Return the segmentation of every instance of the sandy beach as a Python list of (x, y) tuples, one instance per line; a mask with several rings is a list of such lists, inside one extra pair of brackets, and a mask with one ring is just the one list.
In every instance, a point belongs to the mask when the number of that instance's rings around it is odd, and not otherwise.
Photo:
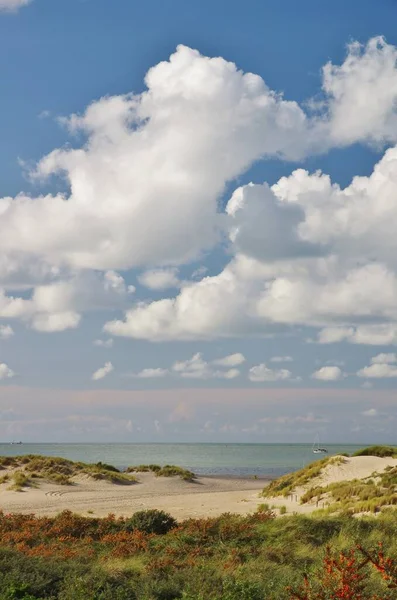
[[(343, 463), (331, 463), (325, 467), (319, 477), (314, 478), (304, 487), (296, 488), (291, 495), (265, 499), (260, 497), (260, 493), (270, 481), (265, 479), (214, 477), (199, 477), (192, 482), (185, 481), (178, 477), (158, 477), (152, 472), (141, 472), (136, 474), (137, 481), (129, 485), (116, 484), (105, 481), (97, 481), (88, 475), (78, 475), (72, 478), (74, 485), (60, 485), (39, 480), (36, 487), (25, 487), (20, 491), (11, 491), (7, 482), (0, 484), (0, 509), (6, 512), (17, 512), (53, 516), (66, 509), (83, 515), (104, 516), (112, 513), (118, 516), (128, 516), (137, 511), (156, 508), (170, 513), (178, 520), (216, 516), (226, 512), (241, 514), (253, 513), (263, 501), (275, 508), (285, 506), (287, 513), (308, 513), (323, 507), (323, 503), (311, 502), (302, 505), (299, 501), (307, 489), (320, 485), (325, 486), (331, 483), (371, 477), (375, 473), (381, 473), (388, 467), (397, 467), (397, 459), (366, 456), (345, 458)], [(7, 471), (12, 475), (13, 469)]]
[(225, 512), (244, 514), (255, 511), (261, 500), (257, 495), (267, 483), (265, 479), (198, 477), (194, 482), (186, 482), (177, 477), (157, 477), (152, 473), (137, 473), (137, 482), (130, 485), (118, 485), (103, 481), (96, 481), (87, 476), (75, 477), (73, 486), (63, 486), (44, 482), (40, 482), (37, 488), (28, 487), (20, 492), (7, 490), (7, 484), (0, 485), (0, 509), (6, 512), (34, 513), (38, 515), (55, 515), (64, 510), (69, 510), (84, 515), (105, 516), (112, 512), (117, 516), (128, 516), (139, 510), (151, 509), (155, 508), (165, 510), (179, 520), (192, 517), (216, 516)]

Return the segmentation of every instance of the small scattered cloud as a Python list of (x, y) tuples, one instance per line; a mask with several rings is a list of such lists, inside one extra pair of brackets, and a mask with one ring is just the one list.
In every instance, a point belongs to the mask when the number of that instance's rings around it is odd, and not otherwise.
[(246, 360), (243, 354), (239, 353), (235, 353), (224, 357), (220, 359), (216, 359), (212, 361), (212, 364), (227, 367), (234, 367), (243, 364)]
[(197, 353), (192, 356), (192, 358), (185, 361), (179, 361), (175, 362), (172, 368), (174, 372), (178, 373), (181, 377), (188, 378), (195, 378), (204, 379), (209, 377), (210, 371), (208, 363), (204, 361), (201, 353)]
[[(241, 353), (237, 353), (229, 355), (220, 359), (216, 359), (211, 362), (207, 362), (203, 357), (201, 353), (195, 353), (190, 360), (175, 362), (172, 368), (173, 372), (182, 378), (193, 379), (234, 379), (240, 375), (240, 371), (234, 367), (244, 364), (246, 359)], [(231, 367), (226, 371), (212, 368), (216, 365), (219, 367)]]
[(176, 288), (180, 287), (180, 282), (178, 278), (178, 270), (174, 268), (167, 269), (156, 269), (147, 271), (138, 277), (138, 281), (144, 286), (150, 289), (155, 290), (163, 290), (172, 288)]
[(107, 348), (112, 348), (114, 343), (113, 339), (111, 338), (110, 338), (106, 340), (102, 340), (100, 339), (94, 340), (93, 344), (98, 347)]
[(191, 278), (197, 280), (201, 280), (204, 275), (208, 272), (208, 268), (204, 266), (202, 266), (197, 269), (191, 274)]
[(393, 378), (397, 377), (397, 365), (393, 365), (386, 363), (375, 363), (365, 367), (361, 369), (357, 372), (358, 377), (379, 379), (386, 378)]
[(156, 378), (160, 378), (165, 376), (170, 372), (166, 369), (160, 368), (146, 368), (141, 371), (135, 375), (135, 377), (143, 379)]
[(294, 359), (290, 356), (275, 356), (270, 359), (270, 362), (277, 363), (293, 362)]
[(267, 367), (266, 364), (262, 363), (253, 367), (249, 369), (249, 377), (250, 381), (255, 382), (270, 382), (285, 381), (292, 380), (292, 374), (289, 370), (285, 369), (272, 369)]
[(11, 326), (7, 325), (0, 325), (0, 340), (6, 340), (13, 336), (14, 334), (14, 332)]
[(38, 118), (41, 119), (46, 119), (51, 117), (51, 111), (47, 110), (43, 110), (38, 114)]
[(213, 372), (212, 376), (215, 378), (226, 379), (233, 379), (239, 376), (240, 372), (237, 368), (233, 368), (226, 371), (217, 371)]
[(373, 408), (366, 410), (362, 412), (362, 415), (366, 417), (374, 417), (378, 416), (379, 413), (378, 413), (377, 409)]
[(390, 364), (397, 363), (397, 354), (395, 353), (381, 353), (371, 358), (371, 363), (374, 364)]
[(6, 364), (4, 363), (0, 363), (0, 380), (11, 378), (13, 378), (15, 375), (14, 371)]
[(312, 412), (310, 412), (305, 415), (296, 415), (294, 416), (286, 415), (267, 417), (262, 418), (258, 421), (265, 424), (267, 423), (284, 424), (297, 424), (301, 423), (308, 424), (321, 424), (328, 423), (330, 420), (322, 416), (316, 415)]
[(394, 353), (381, 353), (371, 358), (371, 364), (357, 371), (357, 376), (364, 378), (373, 378), (377, 379), (388, 378), (393, 378), (397, 377), (397, 355)]
[(0, 11), (12, 12), (16, 12), (17, 11), (21, 8), (30, 4), (32, 0), (0, 0)]
[(96, 381), (104, 378), (113, 371), (114, 371), (114, 368), (111, 362), (106, 362), (104, 366), (95, 371), (92, 376), (92, 380)]
[(314, 379), (321, 381), (328, 381), (326, 382), (335, 381), (339, 381), (345, 376), (339, 366), (324, 366), (313, 373), (311, 377)]

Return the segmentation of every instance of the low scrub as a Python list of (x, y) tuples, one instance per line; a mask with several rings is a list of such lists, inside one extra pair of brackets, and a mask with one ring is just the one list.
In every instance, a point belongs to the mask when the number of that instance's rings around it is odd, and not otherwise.
[(194, 473), (189, 470), (173, 465), (166, 465), (162, 467), (158, 465), (141, 465), (137, 466), (131, 466), (126, 469), (126, 473), (141, 472), (151, 472), (155, 473), (159, 477), (171, 477), (178, 476), (182, 479), (186, 481), (193, 481), (196, 477)]
[(367, 447), (358, 451), (353, 454), (353, 456), (370, 456), (383, 457), (381, 458), (388, 457), (397, 457), (397, 447), (387, 446), (375, 445), (373, 446)]
[(0, 513), (0, 600), (13, 600), (241, 600), (329, 600), (336, 598), (351, 600), (396, 600), (397, 511), (381, 512), (377, 518), (352, 519), (349, 515), (328, 517), (290, 516), (275, 520), (273, 513), (263, 506), (259, 512), (246, 516), (226, 514), (216, 518), (189, 519), (178, 524), (166, 513), (159, 511), (143, 511), (128, 518), (116, 518), (112, 515), (102, 519), (75, 515), (67, 510), (54, 518)]
[(327, 509), (328, 513), (339, 511), (346, 511), (352, 513), (370, 512), (377, 513), (382, 507), (389, 506), (393, 506), (397, 504), (397, 467), (391, 467), (381, 473), (375, 473), (367, 479), (335, 482), (325, 486), (316, 486), (307, 490), (305, 494), (301, 496), (301, 504), (315, 501), (317, 503), (321, 501), (325, 502), (329, 505)]
[[(73, 477), (80, 475), (87, 475), (97, 480), (105, 480), (111, 483), (128, 485), (133, 483), (137, 480), (133, 476), (125, 473), (121, 473), (116, 467), (99, 462), (95, 464), (91, 464), (80, 462), (76, 462), (66, 459), (58, 457), (49, 457), (37, 455), (26, 455), (14, 457), (0, 457), (0, 462), (1, 468), (18, 469), (17, 472), (23, 474), (26, 480), (26, 483), (32, 479), (49, 481), (49, 482), (61, 485), (73, 485)], [(17, 482), (13, 485), (19, 486)], [(21, 489), (23, 485), (19, 485)]]

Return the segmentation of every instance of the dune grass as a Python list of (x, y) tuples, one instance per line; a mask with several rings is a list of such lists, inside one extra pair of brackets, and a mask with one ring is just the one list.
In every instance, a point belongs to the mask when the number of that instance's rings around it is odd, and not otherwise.
[(131, 466), (126, 469), (126, 472), (130, 473), (137, 472), (153, 472), (156, 476), (161, 477), (173, 477), (178, 476), (185, 481), (193, 481), (196, 477), (194, 473), (189, 470), (183, 468), (178, 466), (172, 465), (167, 465), (163, 466), (157, 465), (140, 465), (136, 466)]
[(13, 482), (11, 486), (9, 486), (8, 490), (20, 492), (24, 490), (22, 489), (26, 487), (30, 487), (33, 485), (31, 480), (24, 472), (20, 471), (17, 471), (13, 473), (12, 478)]
[(270, 498), (282, 495), (286, 497), (292, 493), (297, 488), (305, 485), (315, 478), (319, 476), (325, 467), (330, 464), (335, 464), (342, 463), (345, 459), (342, 457), (336, 456), (338, 457), (326, 457), (320, 460), (316, 461), (301, 469), (295, 472), (287, 474), (271, 482), (268, 486), (263, 489), (262, 496)]
[(364, 448), (354, 453), (352, 456), (375, 456), (384, 458), (385, 457), (397, 457), (397, 447), (389, 446), (376, 445)]
[(340, 511), (354, 513), (371, 512), (375, 513), (380, 511), (382, 507), (397, 505), (397, 467), (391, 467), (381, 473), (373, 473), (372, 476), (365, 479), (357, 479), (349, 481), (334, 482), (325, 486), (316, 486), (307, 490), (305, 494), (301, 497), (301, 505), (312, 501), (326, 501), (329, 505), (327, 509), (328, 513)]
[[(367, 480), (359, 480), (352, 482), (339, 482), (323, 487), (318, 485), (307, 489), (300, 502), (304, 504), (311, 501), (331, 500), (333, 504), (337, 503), (342, 509), (351, 508), (355, 503), (355, 511), (358, 506), (357, 502), (360, 501), (371, 507), (374, 511), (378, 510), (375, 499), (379, 497), (379, 506), (384, 506), (389, 504), (390, 497), (397, 492), (397, 481), (396, 468), (389, 466), (382, 475), (375, 474)], [(326, 466), (342, 464), (346, 461), (346, 455), (338, 455), (331, 457), (326, 457), (312, 463), (300, 470), (283, 476), (271, 482), (263, 491), (261, 495), (268, 498), (280, 496), (286, 497), (292, 494), (297, 487), (307, 487), (310, 482), (320, 476)], [(371, 446), (362, 449), (353, 454), (353, 457), (362, 456), (397, 457), (397, 448), (390, 446)], [(396, 504), (393, 500), (390, 504)]]
[[(128, 485), (133, 483), (137, 480), (132, 474), (122, 473), (114, 466), (101, 463), (91, 464), (80, 462), (76, 462), (66, 459), (58, 457), (51, 457), (36, 455), (25, 455), (13, 457), (0, 457), (0, 467), (3, 469), (19, 469), (19, 471), (27, 480), (31, 481), (31, 479), (42, 480), (61, 485), (73, 485), (73, 477), (80, 475), (86, 475), (96, 480), (103, 480), (111, 483)], [(18, 485), (14, 483), (13, 489)]]

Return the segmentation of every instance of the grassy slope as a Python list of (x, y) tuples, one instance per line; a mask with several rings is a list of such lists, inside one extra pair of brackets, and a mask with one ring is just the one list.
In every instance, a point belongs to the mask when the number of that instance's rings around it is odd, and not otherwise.
[[(55, 457), (48, 457), (36, 455), (23, 455), (25, 456), (7, 457), (0, 457), (0, 469), (18, 469), (12, 474), (13, 484), (10, 489), (20, 490), (23, 487), (37, 485), (40, 480), (49, 481), (61, 485), (73, 485), (72, 478), (79, 475), (87, 475), (97, 480), (105, 480), (117, 484), (124, 484), (128, 485), (134, 483), (135, 479), (132, 475), (122, 473), (113, 466), (101, 463), (91, 464), (80, 462), (74, 462), (63, 458)], [(2, 479), (7, 478), (5, 474)]]
[(196, 476), (192, 472), (174, 465), (166, 465), (162, 467), (158, 465), (142, 465), (135, 467), (130, 467), (124, 472), (111, 465), (103, 463), (90, 464), (81, 462), (77, 462), (58, 457), (49, 457), (37, 455), (26, 455), (13, 457), (0, 457), (0, 470), (13, 469), (14, 473), (0, 476), (0, 484), (8, 481), (12, 482), (9, 489), (19, 491), (26, 487), (34, 487), (42, 480), (61, 485), (73, 485), (73, 477), (80, 475), (87, 475), (96, 480), (105, 480), (111, 483), (128, 485), (137, 481), (133, 473), (152, 471), (158, 476), (170, 477), (177, 476), (186, 481), (193, 481)]
[[(307, 491), (301, 498), (302, 505), (311, 501), (326, 501), (328, 505), (324, 512), (345, 511), (351, 513), (378, 512), (382, 506), (397, 506), (397, 467), (387, 468), (384, 473), (375, 473), (368, 478), (360, 480), (336, 482), (325, 486), (310, 486), (310, 482), (317, 478), (328, 465), (343, 463), (344, 457), (327, 457), (321, 460), (317, 461), (298, 471), (284, 476), (274, 481), (262, 491), (263, 497), (289, 496), (297, 487), (306, 487)], [(397, 457), (397, 451), (396, 447), (380, 446), (372, 446), (356, 452), (353, 456)]]

